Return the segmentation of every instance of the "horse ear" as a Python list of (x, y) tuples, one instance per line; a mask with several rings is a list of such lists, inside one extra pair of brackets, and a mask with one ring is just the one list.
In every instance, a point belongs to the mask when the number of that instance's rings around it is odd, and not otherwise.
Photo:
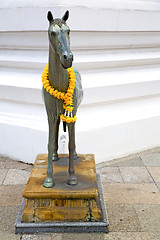
[(63, 14), (62, 20), (66, 22), (69, 16), (69, 11), (67, 10), (64, 15)]
[(54, 21), (53, 15), (52, 15), (51, 11), (48, 11), (47, 18), (50, 23), (53, 21)]

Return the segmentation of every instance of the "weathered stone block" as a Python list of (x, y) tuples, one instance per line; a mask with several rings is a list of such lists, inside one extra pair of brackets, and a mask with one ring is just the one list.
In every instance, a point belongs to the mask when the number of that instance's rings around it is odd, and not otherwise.
[(68, 173), (68, 155), (60, 155), (59, 160), (53, 163), (54, 181), (56, 185), (52, 188), (46, 188), (42, 186), (46, 177), (47, 163), (47, 153), (38, 155), (34, 165), (29, 179), (23, 194), (23, 196), (27, 199), (25, 207), (23, 211), (22, 218), (22, 222), (35, 222), (58, 221), (100, 221), (102, 217), (101, 211), (100, 207), (98, 203), (98, 193), (96, 176), (95, 163), (94, 156), (89, 154), (85, 155), (78, 155), (78, 159), (74, 161), (75, 167), (76, 175), (78, 179), (78, 185), (72, 187), (67, 185)]

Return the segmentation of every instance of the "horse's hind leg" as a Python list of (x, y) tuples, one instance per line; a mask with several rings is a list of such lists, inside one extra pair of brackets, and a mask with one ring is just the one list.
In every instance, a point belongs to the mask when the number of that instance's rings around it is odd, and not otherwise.
[(77, 160), (78, 156), (75, 148), (74, 155), (74, 160)]
[(69, 136), (69, 170), (68, 168), (69, 174), (69, 178), (67, 183), (70, 185), (76, 185), (78, 183), (77, 180), (76, 175), (75, 177), (74, 161), (75, 145), (75, 123), (70, 123), (68, 124)]
[(57, 154), (58, 150), (58, 142), (59, 128), (60, 120), (58, 117), (58, 119), (55, 126), (55, 141), (54, 150), (52, 158), (53, 161), (57, 161), (59, 159), (58, 156), (58, 152)]
[(53, 177), (53, 169), (52, 162), (53, 154), (55, 153), (56, 143), (56, 128), (57, 130), (59, 120), (57, 119), (56, 119), (49, 114), (48, 117), (49, 129), (49, 133), (48, 150), (48, 161), (47, 174), (47, 178), (46, 178), (43, 186), (47, 188), (50, 188), (54, 186)]

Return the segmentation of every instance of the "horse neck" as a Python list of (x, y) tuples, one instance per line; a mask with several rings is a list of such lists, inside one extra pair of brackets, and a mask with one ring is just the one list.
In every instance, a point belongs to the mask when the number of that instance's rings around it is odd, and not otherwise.
[(59, 55), (52, 50), (50, 46), (49, 49), (49, 71), (50, 81), (53, 86), (55, 89), (56, 90), (63, 91), (61, 92), (66, 92), (66, 91), (68, 87), (68, 75), (67, 70), (63, 68), (60, 62), (60, 58)]

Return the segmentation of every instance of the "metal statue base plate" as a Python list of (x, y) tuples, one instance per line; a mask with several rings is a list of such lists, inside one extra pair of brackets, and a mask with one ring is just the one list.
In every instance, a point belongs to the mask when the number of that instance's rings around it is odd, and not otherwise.
[(17, 217), (15, 225), (15, 233), (23, 234), (24, 233), (53, 232), (108, 232), (108, 223), (102, 189), (100, 176), (96, 175), (94, 155), (89, 154), (83, 155), (79, 155), (75, 163), (76, 175), (79, 181), (77, 185), (71, 187), (66, 184), (67, 176), (67, 155), (59, 155), (60, 160), (53, 162), (53, 169), (55, 173), (54, 177), (55, 185), (54, 187), (48, 189), (43, 187), (43, 181), (46, 175), (46, 168), (47, 154), (38, 155), (33, 168), (29, 179), (23, 194), (24, 198)]

